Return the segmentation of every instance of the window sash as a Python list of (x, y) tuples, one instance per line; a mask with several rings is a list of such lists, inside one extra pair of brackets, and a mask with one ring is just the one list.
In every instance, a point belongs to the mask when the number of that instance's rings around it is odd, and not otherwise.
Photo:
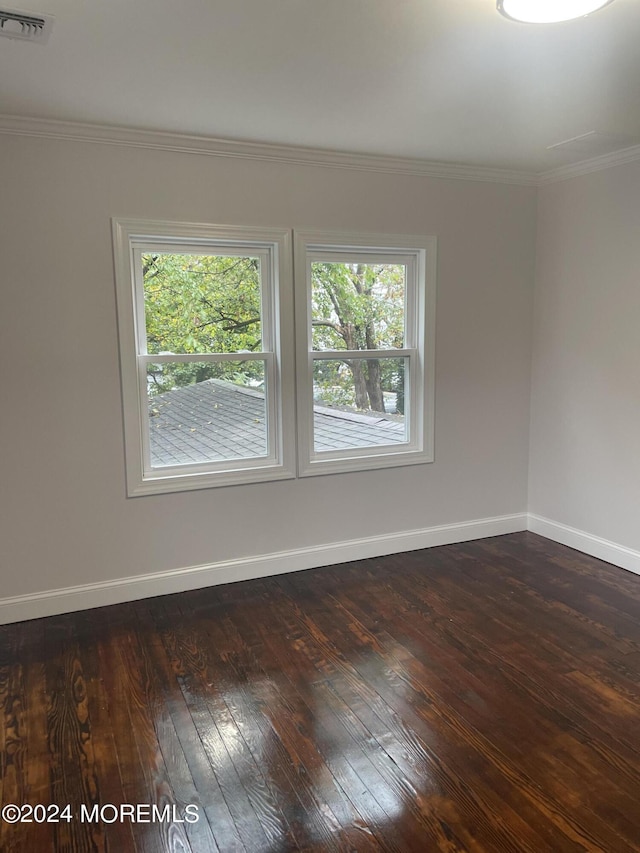
[[(275, 395), (276, 384), (274, 351), (273, 292), (271, 249), (251, 247), (247, 245), (231, 245), (221, 241), (211, 241), (206, 244), (157, 240), (153, 241), (137, 241), (132, 245), (137, 306), (137, 320), (138, 380), (142, 434), (142, 458), (143, 478), (148, 479), (159, 474), (165, 475), (170, 472), (175, 475), (209, 471), (214, 472), (276, 464), (278, 456), (277, 436), (279, 431)], [(235, 460), (210, 461), (171, 466), (153, 466), (151, 458), (151, 442), (147, 377), (147, 365), (151, 363), (209, 363), (247, 360), (263, 361), (265, 365), (265, 403), (267, 442), (267, 454)], [(227, 352), (148, 354), (142, 255), (154, 252), (161, 254), (173, 254), (232, 257), (256, 257), (260, 259), (260, 314), (262, 351), (244, 352), (239, 350)]]
[[(278, 437), (280, 431), (278, 425), (278, 409), (275, 390), (277, 386), (276, 375), (276, 361), (274, 353), (251, 353), (250, 357), (244, 358), (244, 354), (227, 353), (202, 355), (198, 357), (161, 356), (147, 355), (138, 357), (138, 377), (139, 399), (142, 433), (143, 474), (146, 479), (156, 476), (181, 475), (210, 471), (219, 472), (231, 469), (246, 469), (258, 466), (263, 467), (275, 465), (278, 461)], [(265, 409), (267, 450), (267, 454), (239, 459), (232, 459), (180, 465), (153, 465), (151, 458), (151, 440), (147, 368), (148, 364), (165, 363), (215, 363), (246, 361), (262, 361), (265, 366)]]
[(307, 333), (311, 351), (322, 352), (326, 350), (313, 350), (312, 311), (312, 267), (314, 263), (353, 263), (359, 261), (368, 265), (382, 264), (403, 266), (405, 270), (403, 309), (404, 317), (404, 348), (415, 348), (418, 344), (419, 323), (416, 311), (417, 297), (417, 268), (415, 254), (399, 253), (394, 249), (386, 253), (382, 250), (372, 252), (361, 249), (352, 250), (348, 247), (340, 251), (335, 249), (324, 251), (315, 247), (307, 249), (306, 286), (306, 293), (308, 322), (311, 327)]
[(417, 389), (415, 389), (419, 352), (413, 349), (393, 350), (386, 350), (363, 350), (351, 351), (337, 350), (329, 352), (310, 352), (309, 371), (309, 382), (313, 390), (313, 366), (316, 361), (331, 360), (350, 360), (354, 358), (369, 360), (396, 360), (405, 359), (408, 363), (405, 368), (409, 381), (405, 383), (405, 422), (406, 437), (404, 441), (395, 443), (374, 445), (360, 448), (350, 448), (321, 451), (315, 450), (314, 398), (312, 390), (310, 420), (311, 430), (310, 453), (311, 461), (342, 459), (346, 460), (355, 457), (369, 457), (379, 455), (398, 455), (419, 449), (421, 435), (419, 422), (414, 415)]
[(261, 334), (263, 351), (273, 352), (276, 344), (275, 337), (274, 290), (276, 284), (272, 279), (273, 262), (271, 248), (259, 248), (248, 245), (229, 244), (225, 242), (210, 242), (206, 247), (198, 243), (181, 242), (177, 244), (159, 241), (139, 241), (132, 242), (132, 261), (134, 273), (135, 289), (136, 349), (139, 356), (148, 354), (146, 326), (146, 312), (142, 263), (142, 255), (155, 252), (159, 254), (177, 254), (209, 256), (213, 255), (233, 257), (256, 257), (260, 259), (260, 312)]

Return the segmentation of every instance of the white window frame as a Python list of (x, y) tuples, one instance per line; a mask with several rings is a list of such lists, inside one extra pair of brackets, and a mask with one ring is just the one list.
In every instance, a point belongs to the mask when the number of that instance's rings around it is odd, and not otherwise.
[[(436, 237), (306, 231), (294, 231), (294, 278), (296, 290), (298, 455), (298, 476), (308, 476), (427, 463), (434, 461), (434, 418), (436, 259)], [(405, 415), (409, 438), (403, 443), (330, 451), (314, 450), (313, 370), (317, 360), (345, 358), (407, 358), (409, 365)], [(342, 350), (314, 351), (312, 343), (311, 265), (314, 260), (331, 260), (347, 263), (355, 259), (370, 263), (404, 263), (407, 270), (405, 293), (405, 344), (403, 349), (346, 351)]]
[[(114, 247), (128, 495), (137, 496), (291, 478), (295, 476), (295, 437), (292, 292), (291, 261), (291, 231), (269, 228), (253, 228), (143, 220), (112, 219)], [(267, 433), (267, 452), (266, 456), (185, 465), (155, 467), (151, 466), (147, 386), (147, 364), (164, 362), (238, 361), (257, 360), (264, 361)], [(258, 353), (226, 353), (151, 355), (147, 354), (141, 254), (150, 251), (201, 254), (251, 254), (261, 259), (262, 317), (262, 351)]]

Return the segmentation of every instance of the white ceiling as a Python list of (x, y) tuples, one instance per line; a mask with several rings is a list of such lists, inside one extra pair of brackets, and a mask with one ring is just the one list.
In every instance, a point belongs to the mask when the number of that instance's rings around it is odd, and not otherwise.
[[(620, 0), (587, 18), (556, 25), (524, 25), (505, 20), (495, 11), (495, 0), (25, 0), (0, 1), (0, 7), (55, 15), (52, 34), (46, 46), (0, 38), (0, 113), (106, 124), (226, 138), (524, 170), (541, 171), (640, 143), (640, 1)], [(596, 131), (580, 144), (547, 151), (548, 145)]]

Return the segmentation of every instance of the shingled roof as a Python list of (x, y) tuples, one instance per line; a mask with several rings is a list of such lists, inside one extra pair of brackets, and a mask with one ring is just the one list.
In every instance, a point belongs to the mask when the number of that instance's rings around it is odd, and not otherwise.
[[(179, 465), (202, 462), (245, 458), (266, 454), (265, 398), (262, 392), (217, 379), (212, 379), (159, 394), (151, 399), (149, 409), (152, 464), (156, 466)], [(315, 450), (321, 451), (401, 443), (406, 440), (404, 424), (382, 414), (364, 415), (316, 405), (314, 409)]]

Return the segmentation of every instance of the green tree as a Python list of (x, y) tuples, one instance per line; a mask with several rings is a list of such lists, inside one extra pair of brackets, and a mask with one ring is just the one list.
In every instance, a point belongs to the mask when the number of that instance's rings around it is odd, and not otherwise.
[[(261, 348), (260, 287), (259, 259), (249, 257), (159, 253), (142, 255), (147, 342), (149, 353), (205, 353), (255, 351)], [(244, 382), (261, 378), (263, 366), (260, 362), (239, 362), (233, 367), (227, 363), (194, 363), (157, 364), (156, 370), (150, 370), (151, 393), (159, 393), (172, 388), (217, 377), (229, 377), (230, 369), (234, 371), (236, 381)]]
[[(312, 266), (312, 320), (314, 349), (374, 350), (400, 347), (404, 346), (404, 293), (405, 271), (403, 265), (314, 262)], [(401, 395), (402, 376), (396, 359), (344, 359), (352, 378), (356, 409), (385, 412), (384, 390), (392, 390)], [(339, 387), (346, 385), (338, 365), (329, 365), (319, 362), (315, 380), (326, 386), (332, 382)]]

